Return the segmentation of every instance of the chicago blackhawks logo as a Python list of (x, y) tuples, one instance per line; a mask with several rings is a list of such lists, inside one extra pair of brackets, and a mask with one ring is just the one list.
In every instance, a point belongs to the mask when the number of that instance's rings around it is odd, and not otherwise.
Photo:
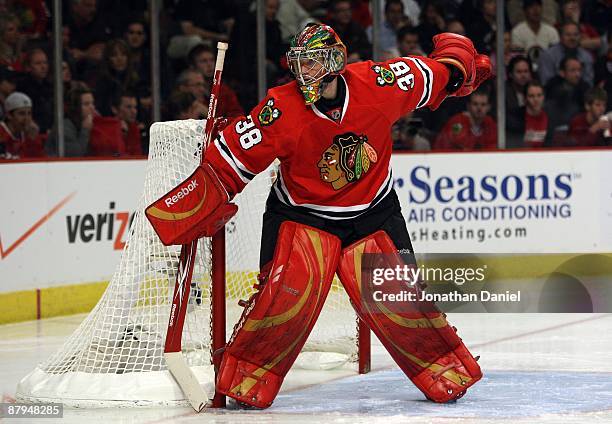
[(396, 78), (394, 73), (390, 70), (380, 65), (376, 65), (371, 68), (377, 75), (376, 82), (378, 86), (393, 85), (395, 82)]
[(317, 164), (320, 174), (321, 179), (325, 182), (330, 183), (335, 190), (339, 190), (351, 182), (357, 181), (368, 172), (373, 163), (377, 162), (377, 154), (373, 147), (367, 141), (367, 137), (364, 135), (359, 136), (353, 133), (346, 133), (335, 136), (332, 144), (323, 152), (321, 160)]
[(261, 110), (258, 115), (258, 119), (261, 125), (267, 126), (273, 123), (277, 119), (281, 116), (281, 111), (277, 108), (274, 107), (275, 101), (273, 98), (270, 98)]

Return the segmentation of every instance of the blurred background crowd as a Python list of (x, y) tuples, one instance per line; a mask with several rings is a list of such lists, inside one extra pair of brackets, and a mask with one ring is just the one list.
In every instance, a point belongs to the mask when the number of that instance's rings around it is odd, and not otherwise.
[[(612, 67), (612, 0), (506, 0), (504, 28), (496, 28), (496, 0), (387, 0), (382, 2), (380, 42), (383, 60), (398, 56), (426, 55), (432, 51), (432, 37), (439, 32), (453, 32), (471, 37), (478, 51), (490, 55), (493, 62), (502, 61), (506, 69), (505, 122), (506, 148), (587, 147), (610, 146)], [(63, 1), (62, 78), (64, 89), (64, 124), (65, 156), (122, 156), (147, 154), (149, 144), (148, 129), (152, 122), (150, 19), (147, 0), (67, 0)], [(164, 0), (160, 19), (162, 120), (205, 118), (212, 80), (217, 41), (230, 41), (217, 115), (230, 117), (248, 113), (258, 102), (257, 90), (255, 1), (248, 0)], [(0, 0), (0, 158), (50, 157), (58, 155), (52, 79), (52, 1), (37, 0)], [(292, 35), (310, 21), (329, 23), (337, 32), (348, 48), (349, 62), (373, 59), (371, 3), (363, 0), (266, 0), (266, 77), (268, 88), (291, 81), (284, 56)], [(447, 99), (437, 111), (422, 109), (401, 118), (393, 127), (394, 150), (462, 150), (495, 149), (497, 145), (496, 101), (495, 80), (491, 80), (469, 97)], [(504, 31), (504, 56), (496, 54), (495, 43), (497, 31)]]

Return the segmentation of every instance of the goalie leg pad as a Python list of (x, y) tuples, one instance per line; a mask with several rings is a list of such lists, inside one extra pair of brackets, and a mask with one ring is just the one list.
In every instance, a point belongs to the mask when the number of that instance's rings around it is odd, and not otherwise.
[(247, 305), (224, 352), (217, 378), (217, 392), (231, 397), (242, 403), (264, 409), (271, 405), (279, 390), (285, 376), (301, 350), (317, 319), (330, 288), (339, 259), (341, 246), (339, 238), (320, 230), (290, 221), (281, 224), (274, 255), (267, 280)]
[(367, 273), (373, 268), (394, 269), (398, 266), (404, 267), (405, 263), (387, 234), (383, 231), (379, 231), (342, 250), (339, 267), (339, 277), (361, 319), (371, 328), (402, 370), (425, 395), (428, 399), (438, 402), (447, 402), (461, 397), (466, 389), (478, 381), (482, 376), (480, 368), (452, 327), (448, 323), (444, 314), (440, 312), (432, 302), (420, 301), (391, 301), (373, 293), (377, 290), (386, 294), (408, 292), (414, 293), (414, 299), (420, 299), (421, 284), (410, 285), (403, 280), (384, 281), (381, 285), (374, 285)]

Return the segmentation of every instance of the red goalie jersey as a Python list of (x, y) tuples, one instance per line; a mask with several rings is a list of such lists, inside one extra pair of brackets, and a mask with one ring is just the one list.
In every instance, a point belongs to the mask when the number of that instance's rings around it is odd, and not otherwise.
[(390, 165), (392, 147), (391, 126), (401, 116), (411, 111), (432, 104), (444, 91), (450, 74), (446, 66), (436, 61), (421, 57), (395, 58), (384, 63), (362, 62), (348, 65), (337, 81), (344, 86), (344, 102), (337, 110), (321, 111), (316, 104), (306, 106), (295, 81), (269, 90), (267, 97), (247, 116), (236, 119), (223, 130), (206, 151), (205, 159), (215, 170), (231, 197), (240, 192), (255, 175), (265, 170), (277, 157), (280, 161), (280, 171), (272, 190), (281, 202), (317, 216), (334, 219), (346, 219), (358, 216), (379, 202), (390, 192), (393, 182)]

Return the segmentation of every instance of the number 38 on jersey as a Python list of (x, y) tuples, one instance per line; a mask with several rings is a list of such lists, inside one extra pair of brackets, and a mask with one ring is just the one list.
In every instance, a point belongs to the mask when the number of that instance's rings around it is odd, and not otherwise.
[(235, 130), (240, 136), (239, 141), (243, 149), (247, 150), (258, 144), (262, 139), (262, 135), (260, 129), (256, 127), (250, 115), (243, 120), (237, 122), (235, 126)]

